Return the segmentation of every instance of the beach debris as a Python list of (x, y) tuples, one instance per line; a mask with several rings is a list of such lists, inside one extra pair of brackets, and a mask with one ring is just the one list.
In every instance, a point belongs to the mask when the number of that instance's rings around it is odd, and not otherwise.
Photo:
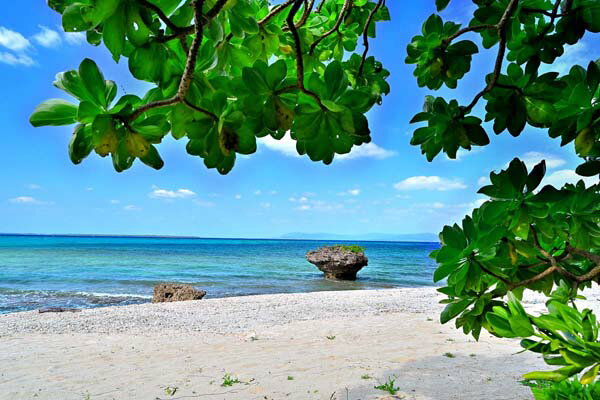
[(82, 309), (73, 308), (53, 307), (47, 307), (45, 308), (38, 309), (39, 314), (40, 313), (51, 313), (70, 312), (80, 312), (81, 310)]
[(355, 280), (359, 271), (368, 264), (368, 259), (364, 253), (364, 249), (357, 246), (330, 246), (322, 247), (314, 251), (309, 251), (306, 255), (306, 259), (324, 273), (325, 278), (339, 280)]
[(193, 285), (176, 283), (162, 283), (154, 286), (154, 290), (152, 302), (154, 303), (199, 300), (203, 298), (206, 294), (206, 291), (194, 289)]

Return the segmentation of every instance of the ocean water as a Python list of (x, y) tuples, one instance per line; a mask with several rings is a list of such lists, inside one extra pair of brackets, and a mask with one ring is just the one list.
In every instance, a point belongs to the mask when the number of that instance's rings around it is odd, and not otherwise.
[(340, 241), (287, 240), (204, 239), (130, 237), (0, 236), (0, 313), (37, 309), (41, 307), (70, 307), (85, 308), (150, 302), (154, 284), (161, 282), (179, 282), (188, 283), (207, 291), (207, 298), (273, 293), (430, 286), (435, 264), (427, 255), (440, 245), (436, 243), (396, 242), (357, 242), (366, 248), (369, 264), (359, 272), (359, 280), (352, 282), (338, 282), (325, 280), (316, 268), (305, 260), (305, 253), (320, 246), (340, 243)]

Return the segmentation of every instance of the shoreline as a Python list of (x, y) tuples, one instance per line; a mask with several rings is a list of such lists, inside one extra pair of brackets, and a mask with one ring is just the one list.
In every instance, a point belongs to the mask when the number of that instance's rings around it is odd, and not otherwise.
[[(458, 400), (483, 398), (494, 400), (531, 399), (530, 389), (518, 383), (522, 374), (537, 369), (550, 369), (533, 353), (514, 354), (521, 350), (517, 340), (495, 338), (483, 331), (479, 343), (455, 328), (453, 324), (440, 325), (439, 314), (444, 306), (437, 303), (442, 296), (433, 288), (404, 288), (400, 289), (360, 290), (246, 296), (173, 303), (146, 304), (89, 309), (74, 313), (40, 313), (32, 311), (0, 315), (0, 363), (6, 367), (0, 374), (0, 392), (12, 399), (156, 399), (174, 398), (244, 400), (341, 400), (396, 399), (374, 388), (392, 377), (405, 400)], [(544, 296), (527, 296), (525, 307), (531, 310), (542, 309)], [(599, 290), (592, 290), (581, 306), (598, 308)], [(221, 386), (226, 374), (240, 380), (231, 386)], [(169, 389), (177, 388), (175, 396), (167, 395)]]

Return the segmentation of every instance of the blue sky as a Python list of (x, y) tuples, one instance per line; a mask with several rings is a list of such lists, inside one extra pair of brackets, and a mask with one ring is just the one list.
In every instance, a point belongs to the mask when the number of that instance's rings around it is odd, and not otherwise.
[[(558, 141), (549, 139), (544, 132), (530, 129), (518, 138), (491, 135), (491, 145), (462, 155), (454, 162), (441, 156), (429, 164), (417, 148), (409, 145), (412, 128), (407, 121), (420, 109), (428, 90), (418, 88), (412, 76), (413, 66), (404, 65), (405, 49), (411, 37), (419, 32), (421, 23), (434, 11), (434, 0), (413, 2), (388, 1), (393, 21), (378, 24), (378, 38), (372, 42), (372, 52), (391, 72), (391, 94), (368, 115), (374, 141), (327, 166), (293, 154), (293, 142), (269, 140), (261, 142), (257, 153), (239, 160), (231, 173), (225, 177), (205, 168), (201, 159), (185, 154), (185, 141), (166, 140), (159, 146), (166, 165), (160, 172), (138, 164), (120, 175), (113, 171), (110, 160), (92, 155), (79, 166), (72, 165), (68, 159), (67, 146), (73, 127), (32, 128), (28, 122), (29, 114), (37, 104), (48, 98), (68, 97), (51, 85), (56, 72), (77, 68), (82, 58), (89, 57), (97, 62), (107, 78), (116, 81), (122, 93), (140, 93), (144, 86), (129, 76), (126, 61), (115, 65), (105, 47), (92, 47), (76, 34), (65, 35), (60, 28), (60, 17), (39, 0), (34, 7), (28, 2), (15, 2), (5, 10), (0, 25), (0, 71), (3, 93), (0, 114), (2, 142), (0, 200), (0, 232), (193, 235), (211, 237), (275, 237), (290, 232), (326, 232), (359, 235), (363, 233), (401, 234), (439, 231), (443, 225), (457, 221), (481, 200), (476, 192), (490, 171), (501, 168), (516, 155), (531, 164), (543, 157), (547, 159), (549, 168), (547, 183), (560, 184), (573, 178), (577, 160), (571, 148), (560, 148)], [(451, 96), (465, 103), (481, 88), (483, 76), (491, 69), (494, 53), (482, 52), (474, 58), (472, 71), (455, 91), (441, 90), (440, 94)], [(589, 51), (599, 42), (586, 41), (569, 49), (557, 67), (562, 73), (570, 62), (587, 64)], [(465, 23), (473, 9), (471, 1), (454, 0), (442, 17)]]

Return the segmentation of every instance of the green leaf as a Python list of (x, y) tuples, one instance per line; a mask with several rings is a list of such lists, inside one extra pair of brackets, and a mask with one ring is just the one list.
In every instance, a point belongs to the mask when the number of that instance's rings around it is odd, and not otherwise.
[(54, 126), (69, 125), (75, 123), (77, 119), (77, 114), (78, 106), (61, 99), (50, 99), (37, 106), (30, 117), (29, 121), (34, 127), (45, 126)]
[(531, 171), (527, 177), (526, 183), (527, 191), (530, 192), (534, 191), (538, 187), (542, 180), (545, 174), (546, 170), (546, 164), (544, 160), (543, 160), (535, 166)]
[(86, 88), (88, 92), (93, 98), (97, 104), (103, 107), (107, 107), (106, 86), (104, 77), (93, 60), (87, 58), (82, 61), (79, 67), (79, 75), (85, 88)]
[(104, 43), (111, 53), (114, 60), (118, 62), (125, 48), (126, 22), (124, 7), (122, 7), (104, 22), (102, 38), (103, 36)]
[(443, 325), (449, 321), (465, 310), (473, 301), (468, 299), (464, 299), (451, 303), (449, 303), (442, 312), (440, 317), (440, 321)]
[(445, 9), (449, 3), (451, 1), (449, 0), (436, 0), (436, 8), (438, 12), (439, 12)]
[(71, 138), (69, 145), (69, 156), (73, 164), (78, 164), (90, 154), (93, 148), (91, 129), (89, 125), (77, 125)]
[(580, 379), (580, 383), (583, 384), (590, 384), (594, 382), (598, 374), (600, 368), (600, 364), (596, 364), (583, 374), (581, 378)]
[(140, 162), (141, 161), (145, 164), (157, 170), (161, 169), (164, 165), (164, 163), (159, 154), (155, 146), (151, 145), (146, 155), (140, 158)]

